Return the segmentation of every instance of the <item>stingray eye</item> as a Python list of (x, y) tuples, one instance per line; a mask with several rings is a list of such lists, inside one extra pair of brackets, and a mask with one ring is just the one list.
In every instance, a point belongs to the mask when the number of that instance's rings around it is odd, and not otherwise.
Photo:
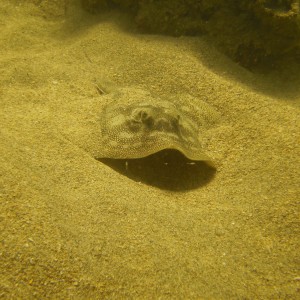
[(132, 111), (130, 115), (130, 119), (134, 122), (143, 122), (148, 118), (150, 114), (149, 111), (146, 110), (146, 108), (140, 107), (132, 109)]
[(146, 116), (144, 116), (145, 112), (139, 108), (133, 110), (130, 116), (131, 121), (134, 122), (139, 123), (143, 122), (143, 118)]
[(140, 117), (142, 121), (143, 122), (147, 121), (147, 120), (149, 117), (148, 113), (145, 111), (141, 111), (140, 113)]
[(149, 129), (153, 129), (153, 126), (155, 122), (154, 118), (145, 111), (143, 112), (142, 113), (142, 121), (145, 126)]
[(129, 118), (128, 125), (129, 128), (134, 131), (141, 130), (145, 127), (149, 129), (151, 129), (153, 126), (154, 122), (153, 113), (149, 107), (145, 108), (141, 107), (139, 107), (135, 109), (134, 108)]

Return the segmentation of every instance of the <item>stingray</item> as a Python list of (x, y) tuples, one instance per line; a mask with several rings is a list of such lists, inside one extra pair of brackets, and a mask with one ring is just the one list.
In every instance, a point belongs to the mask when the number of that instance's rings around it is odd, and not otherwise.
[(99, 148), (94, 155), (98, 158), (131, 159), (142, 158), (161, 151), (165, 149), (174, 149), (179, 151), (190, 160), (212, 162), (211, 158), (206, 154), (201, 145), (201, 136), (205, 131), (213, 126), (219, 118), (219, 114), (211, 106), (204, 102), (189, 95), (173, 96), (166, 100), (154, 97), (149, 93), (143, 90), (134, 88), (122, 89), (112, 95), (109, 94), (102, 97), (108, 97), (112, 100), (107, 103), (100, 113), (98, 122), (99, 126)]

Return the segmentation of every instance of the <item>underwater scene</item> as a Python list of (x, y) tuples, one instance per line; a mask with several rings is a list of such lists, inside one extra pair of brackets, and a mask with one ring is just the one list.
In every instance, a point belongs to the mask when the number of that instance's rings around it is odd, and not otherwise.
[(300, 289), (300, 0), (0, 0), (0, 299), (271, 299), (299, 299)]

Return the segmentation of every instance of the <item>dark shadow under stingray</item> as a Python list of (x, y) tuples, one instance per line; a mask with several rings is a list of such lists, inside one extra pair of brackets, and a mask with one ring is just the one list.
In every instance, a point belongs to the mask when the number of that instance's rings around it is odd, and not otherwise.
[(176, 150), (167, 149), (143, 158), (135, 159), (122, 159), (98, 158), (97, 160), (107, 165), (116, 171), (138, 182), (141, 182), (162, 189), (174, 191), (185, 191), (198, 188), (205, 185), (212, 180), (216, 172), (215, 168), (209, 165), (204, 161), (193, 161), (188, 159), (180, 152)]

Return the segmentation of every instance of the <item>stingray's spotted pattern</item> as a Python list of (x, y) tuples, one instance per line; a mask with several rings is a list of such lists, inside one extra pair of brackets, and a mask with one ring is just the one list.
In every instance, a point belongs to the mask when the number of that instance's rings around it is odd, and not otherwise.
[(192, 160), (210, 160), (203, 151), (200, 144), (199, 135), (201, 131), (208, 127), (215, 121), (217, 114), (213, 109), (203, 102), (198, 102), (196, 107), (192, 105), (190, 99), (186, 98), (184, 102), (174, 99), (171, 101), (160, 100), (152, 97), (149, 93), (135, 89), (124, 89), (114, 96), (114, 100), (107, 105), (102, 112), (100, 118), (101, 138), (103, 147), (103, 152), (102, 157), (117, 158), (128, 158), (128, 159), (144, 157), (164, 149), (176, 149), (180, 151), (187, 157)]

